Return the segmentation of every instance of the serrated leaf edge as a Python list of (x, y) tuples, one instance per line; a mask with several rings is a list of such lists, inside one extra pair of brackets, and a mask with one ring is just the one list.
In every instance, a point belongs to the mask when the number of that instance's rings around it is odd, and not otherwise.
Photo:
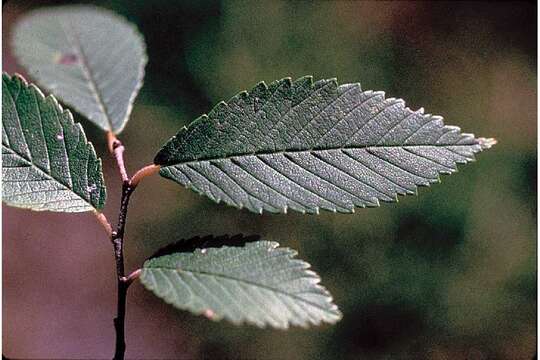
[[(126, 114), (122, 121), (121, 125), (118, 129), (114, 130), (112, 124), (107, 108), (96, 88), (95, 82), (88, 68), (85, 60), (82, 61), (81, 68), (88, 82), (90, 83), (91, 91), (98, 105), (102, 110), (107, 120), (110, 129), (105, 129), (96, 123), (92, 118), (80, 113), (83, 117), (88, 119), (92, 124), (105, 131), (110, 131), (116, 134), (120, 134), (124, 129), (131, 115), (135, 100), (144, 83), (145, 72), (145, 68), (148, 62), (147, 47), (142, 34), (138, 29), (136, 25), (128, 21), (125, 17), (110, 10), (90, 4), (77, 4), (73, 5), (67, 5), (51, 6), (44, 9), (40, 8), (29, 11), (19, 23), (20, 26), (31, 18), (40, 14), (46, 11), (54, 11), (55, 7), (65, 9), (70, 8), (74, 9), (78, 8), (91, 10), (113, 18), (131, 29), (135, 37), (139, 39), (142, 46), (143, 54), (141, 63), (138, 70), (137, 79), (137, 83), (132, 92), (126, 110)], [(21, 60), (21, 57), (17, 55), (17, 47), (12, 44), (17, 59), (25, 68), (29, 69), (29, 65)], [(49, 86), (39, 84), (45, 89), (52, 94), (56, 91)], [(76, 109), (77, 105), (65, 103), (70, 106)], [(14, 36), (10, 41), (14, 42)]]
[[(40, 88), (26, 80), (23, 76), (18, 73), (14, 73), (13, 75), (9, 75), (7, 72), (3, 72), (1, 76), (6, 77), (11, 81), (14, 78), (19, 79), (25, 88), (34, 90), (39, 97), (45, 102), (50, 101), (59, 109), (62, 115), (66, 115), (71, 124), (77, 128), (77, 130), (82, 137), (85, 143), (87, 143), (91, 152), (96, 158), (101, 170), (102, 168), (102, 160), (97, 155), (94, 147), (91, 141), (88, 141), (82, 125), (79, 123), (74, 121), (73, 116), (69, 109), (63, 108), (54, 95), (50, 94), (48, 95), (44, 95)], [(93, 211), (99, 213), (103, 208), (105, 204), (107, 195), (105, 186), (103, 186), (104, 195), (103, 206), (99, 208), (97, 208), (91, 203), (60, 182), (53, 178), (56, 181), (67, 190), (71, 191), (90, 206), (94, 210), (86, 210), (89, 211)], [(34, 211), (49, 211), (46, 209), (37, 209), (27, 206), (17, 206), (15, 207), (27, 209)], [(45, 175), (51, 178), (51, 175), (43, 171), (43, 170), (36, 166), (35, 168), (37, 169)], [(103, 184), (105, 184), (102, 171), (101, 174), (101, 179)]]
[[(241, 91), (232, 97), (227, 102), (221, 101), (215, 105), (208, 114), (203, 114), (186, 126), (184, 126), (172, 137), (164, 144), (167, 144), (177, 137), (179, 133), (187, 131), (204, 121), (212, 121), (210, 115), (237, 98), (246, 97), (257, 88), (262, 86), (266, 91), (270, 87), (262, 80), (248, 91), (246, 90)], [(454, 172), (458, 172), (457, 166), (453, 171), (445, 172), (439, 172), (436, 179), (432, 179), (425, 184), (414, 185), (414, 192), (409, 192), (405, 194), (396, 194), (392, 200), (373, 199), (374, 205), (372, 206), (367, 205), (359, 208), (370, 207), (380, 207), (380, 201), (390, 203), (399, 202), (399, 196), (413, 195), (418, 196), (418, 187), (431, 187), (431, 184), (437, 183), (441, 183), (441, 175), (448, 175)], [(322, 151), (319, 149), (312, 148), (307, 150), (263, 152), (246, 153), (230, 155), (225, 157), (207, 159), (206, 158), (180, 163), (178, 164), (186, 164), (202, 161), (206, 161), (230, 159), (243, 156), (253, 156), (267, 154), (276, 154), (292, 152), (305, 152)], [(471, 133), (462, 133), (460, 127), (451, 125), (444, 125), (445, 128), (460, 131), (462, 138), (475, 138), (478, 142), (480, 149), (478, 152), (488, 149), (497, 144), (497, 140), (493, 138), (477, 138)], [(311, 89), (313, 89), (315, 83), (312, 75), (307, 75), (292, 81), (292, 77), (286, 77), (272, 82), (272, 84), (283, 82), (290, 86), (299, 82), (309, 83)], [(161, 150), (159, 151), (154, 160), (154, 164), (160, 165), (160, 175), (174, 181), (167, 168), (177, 165), (168, 165), (160, 164), (156, 161)], [(222, 203), (222, 198), (213, 199), (206, 194), (203, 190), (195, 188), (191, 182), (183, 186), (187, 189), (190, 189), (201, 196), (206, 196), (218, 204)], [(439, 120), (444, 124), (442, 116), (429, 114), (425, 114), (423, 106), (414, 111), (405, 105), (406, 110), (419, 113), (433, 118)], [(348, 86), (356, 86), (362, 91), (360, 82), (355, 83), (339, 85), (337, 78), (331, 78), (326, 81), (334, 84), (338, 88)], [(334, 208), (331, 212), (348, 214), (355, 213), (355, 208), (354, 206), (346, 211)], [(474, 153), (470, 159), (462, 161), (456, 161), (457, 164), (464, 164), (475, 161)], [(320, 207), (316, 206), (311, 214), (320, 215)], [(326, 148), (322, 150), (329, 150), (348, 149), (344, 146), (336, 148)], [(243, 209), (243, 205), (227, 204), (240, 210)], [(385, 98), (385, 91), (372, 91), (381, 95)], [(388, 98), (386, 100), (394, 99), (399, 102), (406, 103), (404, 99)], [(440, 144), (439, 146), (451, 145), (452, 146), (458, 146), (461, 144)], [(414, 145), (393, 145), (397, 147), (413, 146)], [(289, 207), (285, 207), (282, 211), (285, 215)], [(260, 216), (264, 213), (264, 209), (261, 208), (259, 212)], [(305, 210), (297, 211), (303, 214), (309, 213)], [(279, 211), (275, 212), (265, 210), (270, 213), (280, 213)], [(363, 147), (370, 148), (378, 146)]]
[[(311, 270), (311, 264), (295, 257), (299, 254), (296, 250), (286, 247), (280, 247), (279, 242), (271, 241), (261, 240), (256, 242), (246, 244), (245, 247), (251, 247), (258, 243), (264, 243), (268, 244), (268, 252), (271, 253), (277, 250), (283, 251), (286, 255), (288, 259), (301, 263), (305, 272), (303, 277), (310, 279), (313, 286), (313, 291), (320, 291), (325, 297), (327, 303), (331, 305), (327, 310), (308, 302), (309, 304), (335, 316), (335, 320), (331, 321), (327, 321), (319, 319), (315, 322), (308, 322), (298, 327), (307, 328), (311, 325), (318, 326), (324, 322), (332, 324), (337, 322), (342, 319), (342, 314), (337, 305), (333, 303), (334, 299), (328, 290), (320, 284), (321, 280), (320, 276), (315, 272)], [(172, 299), (158, 295), (154, 283), (150, 284), (144, 281), (145, 273), (147, 269), (152, 268), (151, 263), (158, 259), (170, 257), (174, 257), (175, 253), (146, 260), (142, 268), (142, 273), (139, 278), (144, 287), (152, 292), (161, 299), (170, 305), (181, 310), (188, 311), (196, 315), (204, 315), (207, 310), (197, 311), (193, 311), (187, 308), (180, 307), (174, 304)], [(260, 324), (249, 319), (237, 321), (226, 316), (222, 317), (216, 315), (208, 318), (214, 321), (225, 319), (235, 325), (239, 326), (245, 323), (263, 328), (270, 327), (267, 323)], [(218, 252), (220, 249), (231, 248), (230, 246), (225, 246), (218, 248), (198, 248), (192, 253), (197, 253), (209, 255), (214, 252)], [(269, 289), (269, 287), (239, 279), (228, 277), (230, 279), (263, 288)], [(290, 326), (288, 321), (284, 327), (273, 327), (282, 330), (287, 330)], [(182, 269), (170, 268), (169, 271), (182, 271)], [(270, 291), (283, 292), (270, 287)], [(215, 274), (211, 274), (217, 277), (224, 277), (223, 275)], [(186, 272), (192, 272), (194, 271), (183, 270)], [(292, 296), (289, 294), (285, 293), (286, 296)]]

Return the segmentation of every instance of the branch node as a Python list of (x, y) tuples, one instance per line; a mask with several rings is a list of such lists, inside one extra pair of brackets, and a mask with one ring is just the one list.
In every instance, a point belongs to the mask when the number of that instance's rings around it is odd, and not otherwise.
[(112, 147), (113, 151), (120, 147), (121, 145), (122, 147), (122, 142), (120, 140), (116, 139), (115, 139), (112, 144)]
[(109, 131), (106, 134), (107, 138), (107, 142), (109, 151), (111, 154), (114, 152), (114, 145), (115, 141), (119, 141), (118, 140), (114, 134), (113, 132)]
[(135, 280), (140, 277), (142, 270), (140, 269), (138, 269), (132, 272), (132, 273), (128, 275), (127, 280), (130, 283), (134, 281)]
[(129, 177), (125, 167), (123, 153), (125, 149), (121, 141), (110, 131), (107, 131), (107, 137), (108, 147), (110, 152), (114, 157), (117, 163), (118, 168), (123, 182), (129, 181)]
[(125, 284), (126, 287), (129, 287), (133, 281), (140, 277), (141, 272), (142, 270), (141, 269), (137, 269), (127, 276), (123, 276), (119, 277), (119, 281)]

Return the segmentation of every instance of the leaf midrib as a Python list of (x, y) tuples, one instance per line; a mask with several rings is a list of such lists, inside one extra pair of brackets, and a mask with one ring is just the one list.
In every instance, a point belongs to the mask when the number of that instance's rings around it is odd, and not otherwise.
[[(225, 279), (235, 281), (256, 287), (262, 288), (271, 291), (290, 297), (319, 309), (330, 314), (335, 315), (335, 313), (330, 310), (308, 300), (302, 298), (295, 294), (291, 294), (279, 289), (274, 288), (267, 285), (257, 283), (249, 280), (236, 278), (228, 275), (215, 273), (206, 271), (199, 271), (183, 269), (179, 268), (157, 267), (147, 267), (146, 270), (157, 269), (163, 271), (167, 270), (176, 273), (181, 272), (211, 276)], [(317, 287), (321, 285), (316, 284)]]
[(79, 38), (77, 33), (73, 25), (69, 21), (67, 25), (72, 31), (73, 36), (69, 36), (65, 29), (66, 24), (61, 21), (60, 22), (61, 27), (66, 37), (66, 38), (81, 60), (80, 67), (88, 82), (91, 91), (99, 107), (104, 115), (107, 122), (109, 126), (109, 131), (114, 131), (114, 127), (109, 115), (108, 108), (101, 95), (100, 90), (94, 78), (93, 70), (90, 67), (88, 63)]
[(435, 144), (401, 145), (378, 145), (356, 146), (345, 146), (303, 150), (297, 149), (273, 151), (265, 151), (249, 153), (242, 153), (229, 155), (221, 157), (206, 157), (188, 161), (180, 161), (169, 164), (158, 164), (163, 168), (181, 165), (197, 163), (205, 161), (228, 160), (240, 157), (249, 156), (272, 155), (276, 155), (292, 153), (309, 153), (327, 151), (358, 149), (364, 149), (368, 150), (372, 148), (401, 148), (405, 149), (410, 148), (444, 147), (447, 148), (452, 146), (467, 147), (478, 145), (482, 145), (480, 143), (470, 144), (446, 144)]
[(66, 190), (70, 191), (86, 203), (93, 209), (97, 211), (97, 210), (93, 204), (72, 189), (61, 182), (50, 174), (45, 171), (22, 155), (17, 152), (4, 144), (2, 144), (2, 147), (7, 149), (20, 158), (34, 169), (38, 170), (42, 174), (47, 178), (54, 181)]
[[(17, 101), (8, 90), (9, 97), (13, 104), (15, 110), (15, 114), (17, 119), (17, 123), (21, 129), (26, 147), (28, 148), (30, 159), (26, 158), (26, 156), (22, 154), (11, 148), (11, 142), (9, 137), (7, 133), (6, 134), (7, 145), (2, 142), (2, 147), (8, 149), (12, 153), (16, 155), (31, 167), (35, 169), (40, 173), (44, 175), (45, 178), (52, 180), (58, 184), (66, 190), (70, 191), (91, 207), (93, 209), (97, 211), (96, 207), (90, 202), (92, 201), (86, 199), (76, 192), (71, 188), (63, 183), (58, 179), (51, 174), (41, 168), (31, 160), (31, 154), (25, 132), (23, 131), (18, 111), (16, 105)], [(49, 160), (49, 167), (50, 165), (50, 155), (46, 144), (47, 151), (47, 155)], [(70, 181), (72, 181), (71, 176), (72, 176), (70, 167), (68, 171), (70, 177)], [(40, 122), (42, 122), (41, 115), (38, 110)], [(64, 130), (62, 126), (62, 135), (64, 134)], [(21, 84), (21, 89), (25, 85)], [(69, 166), (69, 158), (68, 160), (68, 168)], [(2, 131), (6, 131), (3, 128)], [(47, 141), (44, 142), (47, 144)], [(37, 103), (37, 97), (36, 100)], [(65, 141), (64, 144), (65, 147)], [(67, 155), (67, 149), (66, 152)]]

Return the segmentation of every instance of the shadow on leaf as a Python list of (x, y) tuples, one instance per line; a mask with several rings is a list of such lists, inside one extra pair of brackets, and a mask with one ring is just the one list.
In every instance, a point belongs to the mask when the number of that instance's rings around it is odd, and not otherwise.
[(203, 237), (198, 236), (188, 239), (183, 239), (177, 242), (165, 246), (156, 251), (153, 255), (148, 258), (148, 260), (158, 257), (180, 252), (192, 252), (196, 249), (211, 248), (218, 248), (224, 246), (237, 247), (241, 247), (250, 242), (258, 241), (261, 237), (257, 235), (244, 236), (243, 234), (239, 234), (231, 236), (227, 234), (219, 236), (208, 235)]

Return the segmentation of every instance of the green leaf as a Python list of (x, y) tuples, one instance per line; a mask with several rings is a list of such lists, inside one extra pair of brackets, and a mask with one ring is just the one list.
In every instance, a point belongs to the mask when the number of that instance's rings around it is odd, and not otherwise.
[(2, 199), (8, 205), (35, 210), (46, 210), (62, 212), (78, 212), (103, 209), (106, 196), (101, 164), (101, 160), (97, 158), (92, 144), (87, 141), (83, 130), (79, 123), (74, 123), (71, 113), (61, 107), (53, 96), (45, 97), (37, 87), (27, 84), (23, 78), (17, 75), (11, 77), (4, 73), (2, 79)]
[(215, 321), (224, 318), (236, 324), (246, 322), (262, 327), (269, 325), (276, 328), (284, 329), (291, 325), (306, 327), (310, 325), (317, 325), (322, 322), (334, 323), (340, 319), (341, 315), (328, 292), (318, 284), (320, 280), (307, 263), (293, 258), (297, 253), (289, 248), (278, 248), (279, 244), (275, 242), (259, 241), (249, 243), (242, 247), (203, 248), (191, 253), (177, 253), (152, 259), (145, 262), (140, 279), (145, 286), (167, 302), (180, 309), (188, 310), (196, 314), (203, 314)]
[(85, 5), (71, 5), (67, 6), (37, 9), (29, 14), (16, 26), (13, 42), (16, 56), (40, 86), (45, 88), (104, 130), (121, 133), (129, 117), (133, 102), (142, 84), (144, 69), (147, 60), (143, 38), (134, 27), (122, 18), (107, 10)]
[(292, 82), (289, 78), (276, 81), (268, 86), (262, 82), (248, 92), (241, 92), (226, 103), (221, 101), (208, 115), (203, 115), (168, 141), (156, 156), (154, 162), (161, 166), (160, 174), (209, 197), (213, 200), (257, 212), (286, 212), (288, 208), (304, 213), (318, 213), (320, 209), (349, 213), (354, 211), (354, 207), (379, 206), (379, 200), (388, 202), (397, 201), (397, 195), (415, 194), (419, 185), (427, 186), (440, 180), (438, 175), (456, 172), (456, 163), (465, 163), (474, 159), (474, 154), (493, 145), (494, 139), (475, 138), (472, 134), (462, 134), (457, 127), (444, 125), (441, 117), (424, 114), (423, 108), (414, 112), (406, 107), (403, 99), (385, 98), (384, 92), (362, 91), (359, 84), (347, 84), (339, 86), (335, 79), (313, 82), (311, 77), (304, 77)]

